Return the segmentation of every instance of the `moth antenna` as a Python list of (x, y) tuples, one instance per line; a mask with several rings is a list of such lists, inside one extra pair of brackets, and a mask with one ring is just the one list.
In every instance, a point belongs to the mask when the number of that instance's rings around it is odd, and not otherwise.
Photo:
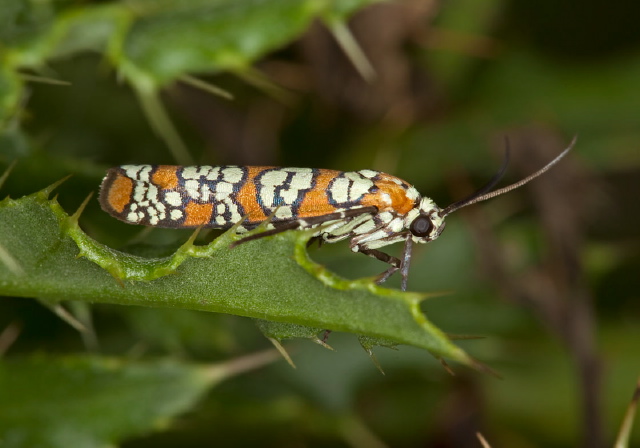
[(503, 175), (507, 165), (509, 157), (509, 153), (508, 140), (505, 159), (499, 172), (490, 180), (488, 184), (467, 198), (456, 202), (443, 209), (440, 214), (442, 218), (464, 207), (496, 197), (518, 188), (528, 183), (543, 174), (560, 161), (575, 145), (577, 137), (574, 137), (568, 147), (564, 150), (550, 162), (542, 168), (523, 179), (517, 182), (502, 188), (493, 191), (489, 191), (498, 181)]
[[(502, 165), (498, 172), (482, 187), (465, 198), (450, 205), (443, 211), (442, 216), (445, 216), (453, 211), (465, 206), (469, 204), (469, 202), (489, 192), (493, 189), (503, 176), (507, 169), (510, 157), (510, 144), (508, 139), (505, 135), (505, 153)], [(444, 213), (447, 209), (452, 211)]]

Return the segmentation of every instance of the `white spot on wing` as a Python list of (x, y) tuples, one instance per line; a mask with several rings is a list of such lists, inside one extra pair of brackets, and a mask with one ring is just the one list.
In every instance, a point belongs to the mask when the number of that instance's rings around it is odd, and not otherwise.
[(381, 221), (386, 224), (388, 224), (393, 218), (393, 214), (390, 212), (383, 212), (378, 215), (378, 216)]
[(287, 206), (280, 206), (277, 210), (275, 216), (278, 218), (284, 218), (282, 219), (290, 218), (293, 216), (292, 212), (291, 207)]
[(242, 180), (243, 172), (239, 167), (231, 167), (224, 169), (222, 173), (223, 177), (226, 182), (234, 183), (238, 183)]
[(370, 179), (378, 175), (378, 172), (376, 171), (370, 170), (364, 169), (366, 170), (362, 170), (358, 171), (358, 173), (365, 177)]
[(297, 173), (308, 173), (310, 174), (314, 171), (310, 168), (300, 168), (292, 167), (282, 168), (283, 171)]
[(312, 180), (312, 174), (309, 170), (309, 172), (298, 172), (292, 177), (291, 186), (298, 189), (306, 189), (311, 188)]
[(150, 183), (147, 188), (146, 193), (147, 197), (151, 200), (156, 201), (158, 196), (158, 188), (154, 185)]
[(332, 184), (330, 189), (332, 198), (339, 203), (343, 203), (348, 202), (349, 198), (349, 180), (345, 178), (336, 178)]
[(263, 185), (276, 186), (283, 185), (288, 175), (287, 171), (281, 170), (273, 170), (264, 174), (261, 178), (261, 182)]
[(182, 199), (180, 194), (176, 191), (170, 191), (166, 193), (165, 194), (165, 201), (170, 205), (176, 207), (178, 207), (182, 205)]
[(200, 196), (200, 200), (203, 202), (210, 202), (211, 190), (209, 187), (206, 183), (202, 183), (200, 186), (200, 192), (199, 190)]
[(199, 167), (195, 166), (186, 166), (188, 167), (184, 167), (182, 173), (182, 177), (186, 180), (192, 179), (190, 180), (198, 179), (200, 176)]
[(152, 169), (150, 165), (142, 165), (139, 175), (139, 179), (145, 182), (149, 182), (150, 180), (149, 175)]
[(134, 202), (139, 203), (143, 201), (145, 196), (146, 190), (146, 188), (144, 184), (140, 182), (136, 182), (133, 196), (133, 200)]
[(302, 190), (307, 190), (311, 188), (312, 180), (312, 172), (296, 172), (292, 177), (289, 184), (289, 188), (280, 190), (280, 195), (286, 204), (294, 204)]
[(395, 218), (395, 219), (391, 221), (390, 225), (387, 227), (390, 229), (395, 233), (398, 233), (402, 231), (404, 226), (403, 225), (403, 220), (400, 218)]
[(286, 180), (288, 173), (283, 170), (274, 170), (265, 173), (260, 179), (262, 186), (259, 191), (259, 193), (261, 196), (263, 204), (269, 207), (274, 203), (274, 197), (275, 187), (278, 186), (283, 185)]
[(200, 197), (199, 187), (200, 185), (198, 181), (194, 180), (189, 180), (185, 181), (185, 189), (187, 193), (191, 198), (195, 199), (199, 199)]
[(235, 223), (240, 221), (242, 218), (239, 211), (238, 207), (235, 203), (231, 202), (228, 203), (228, 208), (231, 215), (231, 222)]
[(355, 201), (365, 194), (369, 192), (374, 185), (374, 184), (371, 180), (364, 178), (357, 173), (346, 173), (345, 176), (353, 181), (349, 191), (349, 201)]
[(220, 173), (220, 168), (218, 167), (211, 167), (211, 168), (207, 174), (206, 177), (207, 180), (212, 181), (217, 180)]
[(139, 174), (140, 170), (145, 166), (143, 165), (124, 165), (120, 167), (125, 171), (125, 174), (129, 177), (133, 179), (139, 179), (138, 172)]
[(221, 194), (225, 194), (226, 196), (230, 195), (233, 191), (233, 186), (231, 183), (225, 182), (220, 182), (215, 186), (216, 195)]
[(170, 215), (171, 219), (176, 221), (181, 219), (183, 217), (183, 213), (181, 210), (177, 209), (172, 209), (170, 213)]

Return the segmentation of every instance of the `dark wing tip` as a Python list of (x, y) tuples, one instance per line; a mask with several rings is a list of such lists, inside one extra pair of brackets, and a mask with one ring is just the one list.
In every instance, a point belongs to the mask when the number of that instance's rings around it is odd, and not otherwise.
[(133, 187), (134, 183), (132, 179), (124, 175), (123, 171), (117, 166), (108, 170), (100, 186), (98, 199), (102, 209), (114, 217), (121, 218), (125, 207), (131, 202), (133, 194)]

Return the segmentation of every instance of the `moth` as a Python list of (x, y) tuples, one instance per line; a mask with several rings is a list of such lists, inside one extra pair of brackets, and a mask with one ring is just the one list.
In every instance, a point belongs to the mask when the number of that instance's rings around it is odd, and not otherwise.
[[(124, 165), (109, 169), (101, 185), (99, 199), (102, 208), (112, 216), (127, 223), (167, 228), (204, 228), (227, 229), (238, 223), (237, 232), (244, 233), (267, 221), (266, 231), (237, 240), (234, 245), (295, 229), (318, 229), (314, 236), (327, 243), (348, 240), (351, 251), (363, 253), (391, 266), (378, 277), (379, 284), (399, 270), (402, 276), (401, 289), (406, 290), (413, 244), (427, 243), (437, 238), (445, 228), (445, 217), (459, 209), (501, 195), (526, 184), (544, 173), (561, 160), (574, 146), (575, 140), (558, 156), (534, 173), (515, 183), (492, 191), (505, 172), (508, 161), (508, 148), (501, 169), (486, 185), (468, 197), (443, 208), (438, 207), (433, 200), (420, 194), (416, 188), (400, 178), (381, 172), (367, 169), (349, 172), (324, 169), (262, 166), (208, 166)], [(405, 243), (400, 259), (378, 249), (397, 242)]]

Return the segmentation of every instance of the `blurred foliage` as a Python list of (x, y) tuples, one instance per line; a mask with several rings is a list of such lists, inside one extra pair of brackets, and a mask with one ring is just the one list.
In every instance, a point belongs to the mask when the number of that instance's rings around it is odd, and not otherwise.
[[(415, 251), (409, 285), (413, 291), (452, 291), (449, 295), (421, 304), (431, 320), (451, 334), (486, 335), (485, 339), (456, 340), (465, 350), (500, 372), (504, 382), (455, 364), (455, 378), (422, 351), (404, 346), (397, 350), (373, 349), (386, 376), (380, 375), (353, 335), (334, 333), (328, 339), (335, 352), (304, 341), (287, 345), (297, 370), (283, 362), (222, 383), (204, 379), (201, 367), (271, 345), (248, 319), (186, 310), (67, 304), (84, 326), (95, 330), (81, 335), (39, 302), (5, 296), (0, 301), (0, 353), (6, 352), (0, 367), (0, 446), (31, 446), (6, 436), (3, 417), (28, 384), (43, 398), (64, 401), (68, 421), (107, 421), (89, 418), (105, 404), (93, 384), (107, 384), (127, 399), (166, 401), (159, 413), (93, 433), (107, 435), (89, 440), (76, 433), (73, 446), (93, 446), (91, 440), (131, 446), (293, 446), (480, 446), (474, 434), (480, 430), (493, 446), (611, 446), (640, 372), (638, 357), (640, 241), (639, 180), (640, 31), (634, 21), (640, 6), (626, 2), (514, 1), (507, 0), (440, 2), (412, 0), (386, 2), (311, 0), (212, 0), (99, 2), (2, 0), (0, 10), (0, 169), (18, 161), (1, 190), (13, 198), (31, 194), (71, 173), (73, 177), (58, 189), (61, 207), (72, 212), (99, 183), (106, 167), (128, 163), (262, 164), (384, 170), (407, 180), (442, 205), (460, 198), (493, 174), (508, 136), (513, 159), (507, 181), (525, 176), (555, 156), (576, 133), (579, 141), (571, 156), (530, 186), (451, 217), (442, 238)], [(136, 254), (166, 255), (186, 241), (191, 232), (140, 229), (111, 220), (92, 199), (79, 221), (84, 230), (99, 242)], [(382, 270), (380, 263), (350, 252), (344, 243), (309, 249), (311, 258), (347, 278), (369, 277)], [(47, 423), (54, 417), (36, 401), (15, 411)], [(359, 54), (358, 43), (376, 75), (365, 83), (362, 65), (353, 68)], [(154, 398), (147, 392), (172, 379), (167, 369), (177, 376), (175, 387)], [(232, 101), (204, 92), (200, 80), (234, 95)], [(631, 433), (630, 446), (640, 444), (638, 423)], [(73, 391), (85, 394), (86, 403), (77, 403)], [(148, 389), (134, 389), (149, 374)]]
[(124, 362), (93, 357), (81, 358), (48, 357), (41, 355), (30, 359), (6, 360), (0, 367), (0, 386), (3, 392), (0, 402), (0, 431), (5, 446), (78, 446), (95, 447), (104, 446), (127, 436), (140, 433), (154, 427), (162, 427), (166, 422), (167, 417), (189, 409), (193, 403), (213, 383), (214, 375), (207, 375), (205, 369), (183, 363), (169, 362), (143, 364), (130, 361)]

